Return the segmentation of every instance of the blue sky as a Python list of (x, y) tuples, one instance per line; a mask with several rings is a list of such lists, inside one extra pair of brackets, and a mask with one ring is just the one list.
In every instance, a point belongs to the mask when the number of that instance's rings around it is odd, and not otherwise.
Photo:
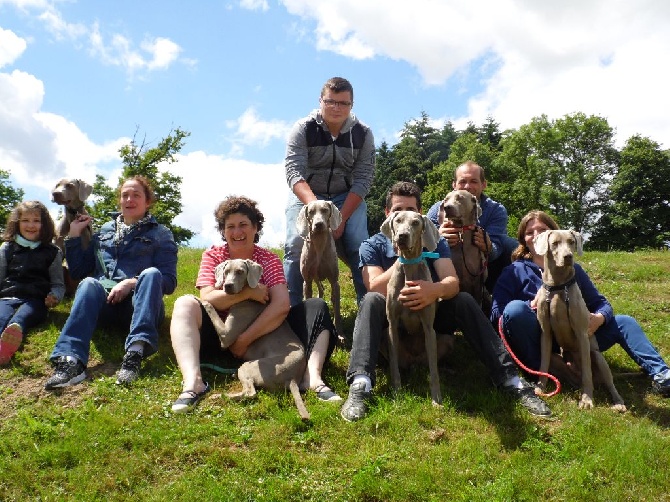
[(0, 168), (10, 172), (12, 184), (25, 190), (26, 197), (45, 201), (56, 216), (58, 207), (50, 201), (50, 190), (60, 177), (76, 177), (92, 181), (101, 173), (115, 183), (121, 168), (117, 150), (137, 131), (152, 145), (176, 126), (191, 132), (177, 163), (166, 168), (182, 177), (184, 212), (177, 222), (198, 232), (193, 244), (202, 247), (219, 241), (212, 216), (215, 205), (228, 194), (245, 194), (259, 201), (267, 220), (262, 244), (277, 245), (283, 241), (285, 220), (283, 210), (288, 191), (283, 172), (284, 141), (291, 124), (317, 106), (321, 85), (331, 76), (345, 76), (356, 90), (353, 112), (373, 129), (377, 146), (383, 141), (393, 145), (405, 123), (427, 112), (438, 128), (449, 119), (461, 128), (470, 120), (480, 125), (489, 114), (504, 128), (517, 127), (543, 113), (554, 119), (577, 111), (604, 116), (617, 131), (618, 145), (637, 132), (667, 147), (670, 130), (667, 55), (670, 51), (670, 3), (662, 1), (588, 0), (545, 1), (335, 0), (150, 1), (0, 0)]

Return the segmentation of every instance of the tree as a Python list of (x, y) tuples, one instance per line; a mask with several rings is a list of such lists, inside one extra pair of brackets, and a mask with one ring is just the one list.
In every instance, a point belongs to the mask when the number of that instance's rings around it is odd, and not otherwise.
[(0, 169), (0, 227), (4, 230), (10, 213), (17, 204), (22, 201), (25, 192), (19, 188), (17, 189), (12, 186), (9, 180), (9, 172)]
[(641, 248), (657, 248), (663, 246), (665, 242), (670, 241), (670, 155), (660, 149), (659, 144), (647, 138), (637, 135), (630, 138), (626, 143), (620, 154), (620, 166), (610, 185), (608, 192), (608, 202), (603, 209), (603, 215), (588, 242), (588, 248), (606, 250), (613, 249), (631, 251)]
[[(177, 243), (183, 244), (193, 237), (194, 232), (189, 229), (175, 225), (174, 220), (182, 211), (181, 193), (180, 189), (182, 178), (167, 171), (159, 172), (158, 166), (163, 162), (170, 164), (176, 161), (175, 156), (184, 145), (184, 140), (190, 133), (177, 128), (173, 130), (154, 147), (150, 148), (144, 137), (140, 145), (136, 142), (137, 131), (130, 144), (122, 146), (119, 151), (124, 167), (118, 183), (131, 176), (140, 175), (144, 176), (151, 181), (157, 200), (151, 209), (151, 213), (159, 223), (163, 224), (171, 230)], [(108, 221), (110, 213), (118, 210), (118, 196), (117, 191), (109, 187), (101, 175), (97, 175), (94, 187), (94, 193), (97, 199), (90, 212), (94, 219), (100, 222)]]

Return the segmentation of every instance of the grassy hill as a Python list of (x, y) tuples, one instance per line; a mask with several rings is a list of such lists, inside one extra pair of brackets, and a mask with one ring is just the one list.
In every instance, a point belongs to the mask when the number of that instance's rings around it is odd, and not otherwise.
[[(173, 415), (169, 407), (179, 392), (181, 379), (169, 341), (169, 318), (175, 297), (191, 292), (202, 251), (185, 249), (180, 251), (178, 292), (167, 298), (168, 318), (163, 326), (159, 353), (146, 361), (141, 378), (130, 388), (116, 387), (114, 375), (122, 359), (125, 333), (114, 329), (97, 330), (86, 382), (53, 394), (42, 390), (45, 379), (52, 373), (47, 359), (69, 311), (69, 301), (54, 309), (42, 328), (32, 332), (9, 366), (0, 369), (0, 500), (333, 500), (396, 501), (419, 500), (669, 500), (670, 484), (667, 473), (670, 454), (670, 401), (648, 393), (650, 382), (618, 346), (605, 353), (629, 412), (622, 415), (609, 410), (609, 397), (603, 389), (596, 390), (596, 409), (582, 412), (577, 407), (578, 391), (568, 389), (549, 401), (556, 418), (550, 421), (534, 419), (503, 394), (493, 389), (484, 369), (461, 338), (441, 375), (444, 406), (432, 407), (426, 369), (418, 368), (403, 376), (404, 389), (397, 395), (391, 392), (385, 371), (379, 370), (376, 397), (369, 416), (354, 425), (340, 419), (338, 405), (320, 402), (309, 392), (305, 398), (312, 417), (309, 423), (301, 423), (290, 395), (261, 392), (258, 399), (243, 404), (227, 401), (224, 393), (238, 385), (233, 377), (207, 369), (203, 373), (215, 389), (191, 415)], [(670, 254), (666, 252), (588, 253), (580, 260), (600, 290), (612, 301), (616, 312), (635, 316), (663, 355), (670, 360)], [(343, 397), (348, 392), (344, 377), (348, 361), (347, 350), (337, 349), (325, 374), (327, 380)], [(345, 327), (350, 337), (356, 312), (351, 277), (342, 270)], [(229, 368), (235, 361), (219, 355), (211, 361)]]

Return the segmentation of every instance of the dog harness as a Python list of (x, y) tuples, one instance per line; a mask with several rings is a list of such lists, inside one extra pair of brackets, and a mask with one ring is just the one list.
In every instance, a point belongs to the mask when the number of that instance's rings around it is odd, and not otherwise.
[(569, 305), (569, 296), (568, 291), (571, 286), (576, 283), (576, 276), (573, 276), (571, 279), (564, 283), (559, 285), (549, 285), (543, 282), (542, 287), (549, 293), (545, 301), (549, 304), (554, 293), (558, 291), (563, 290), (563, 294), (566, 305)]

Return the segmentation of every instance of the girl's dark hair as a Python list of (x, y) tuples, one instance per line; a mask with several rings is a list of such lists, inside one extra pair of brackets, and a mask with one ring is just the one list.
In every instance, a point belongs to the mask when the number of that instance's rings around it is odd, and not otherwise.
[(149, 180), (145, 177), (141, 175), (134, 175), (122, 180), (117, 188), (116, 193), (116, 200), (120, 201), (122, 188), (125, 183), (129, 181), (136, 181), (143, 187), (148, 207), (149, 208), (154, 204), (156, 200), (156, 196)]
[(518, 247), (512, 252), (511, 259), (513, 261), (521, 259), (533, 259), (529, 249), (526, 245), (525, 238), (526, 227), (531, 220), (536, 219), (543, 223), (551, 230), (558, 230), (559, 226), (545, 211), (535, 210), (526, 214), (520, 221), (517, 233)]
[(247, 197), (231, 195), (227, 197), (219, 204), (214, 213), (217, 224), (217, 228), (223, 239), (225, 241), (224, 231), (226, 218), (232, 214), (239, 213), (248, 217), (252, 224), (256, 225), (257, 231), (254, 239), (254, 243), (258, 243), (265, 219), (262, 213), (257, 207), (257, 203)]
[(38, 201), (23, 201), (16, 205), (11, 212), (8, 218), (3, 237), (4, 241), (9, 242), (14, 240), (19, 233), (19, 222), (23, 214), (27, 212), (39, 212), (41, 222), (40, 237), (40, 241), (44, 244), (51, 243), (54, 237), (55, 229), (54, 222), (44, 204)]

